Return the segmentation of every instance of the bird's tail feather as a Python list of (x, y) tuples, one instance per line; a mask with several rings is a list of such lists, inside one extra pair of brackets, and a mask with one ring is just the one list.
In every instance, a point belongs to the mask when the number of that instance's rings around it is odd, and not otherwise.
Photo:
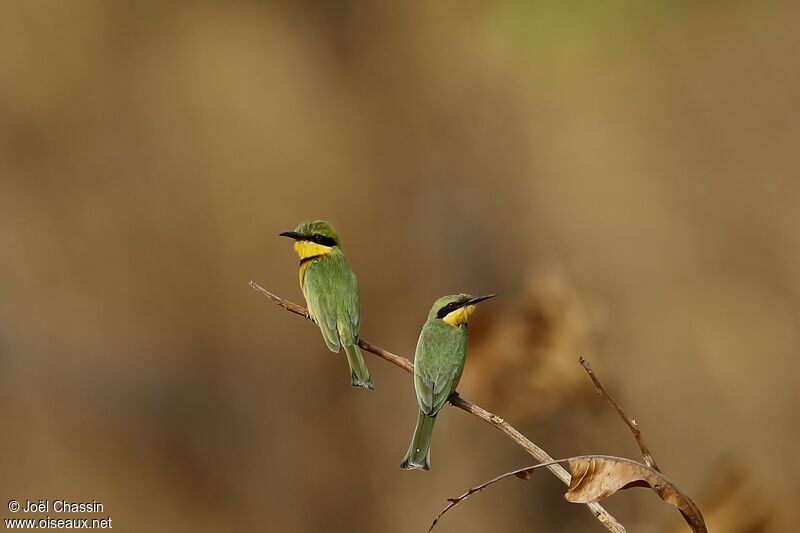
[(405, 458), (400, 466), (404, 469), (410, 469), (429, 470), (430, 447), (433, 427), (435, 422), (436, 416), (427, 416), (420, 411), (418, 415), (416, 426), (412, 440)]
[(374, 389), (370, 375), (358, 345), (345, 345), (344, 348), (351, 372), (351, 381), (353, 386), (363, 387), (370, 389)]

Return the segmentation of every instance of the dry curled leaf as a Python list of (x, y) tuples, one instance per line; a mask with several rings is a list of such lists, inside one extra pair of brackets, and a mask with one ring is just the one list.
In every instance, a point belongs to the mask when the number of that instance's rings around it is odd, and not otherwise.
[(604, 499), (620, 490), (635, 487), (648, 487), (657, 493), (662, 500), (678, 508), (687, 522), (695, 533), (708, 533), (702, 515), (696, 505), (669, 480), (657, 471), (643, 464), (624, 458), (608, 456), (585, 456), (572, 458), (567, 462), (572, 476), (570, 485), (564, 496), (566, 500), (572, 503), (584, 503), (597, 502)]
[(562, 459), (557, 459), (505, 473), (473, 488), (456, 498), (448, 498), (449, 503), (433, 521), (428, 531), (432, 531), (443, 515), (473, 494), (481, 491), (501, 480), (514, 476), (527, 481), (536, 470), (557, 463), (567, 463), (572, 476), (570, 485), (564, 496), (566, 500), (572, 503), (593, 503), (608, 497), (620, 490), (632, 487), (649, 487), (659, 494), (662, 500), (677, 507), (694, 533), (708, 533), (702, 514), (690, 498), (684, 494), (669, 480), (660, 473), (645, 465), (629, 459), (619, 457), (602, 455), (586, 455)]

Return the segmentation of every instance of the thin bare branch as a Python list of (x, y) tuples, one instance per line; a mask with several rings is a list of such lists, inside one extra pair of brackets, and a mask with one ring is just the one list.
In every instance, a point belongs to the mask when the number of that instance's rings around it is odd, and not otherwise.
[[(708, 533), (701, 513), (692, 500), (678, 489), (673, 482), (651, 467), (630, 459), (615, 456), (592, 454), (552, 460), (548, 462), (522, 468), (502, 474), (486, 482), (471, 488), (458, 497), (448, 499), (449, 503), (432, 522), (427, 533), (434, 529), (444, 514), (472, 495), (503, 479), (513, 476), (528, 480), (536, 469), (544, 467), (548, 468), (554, 464), (569, 462), (573, 472), (577, 466), (572, 463), (578, 461), (596, 460), (616, 465), (623, 464), (632, 465), (637, 469), (632, 474), (626, 471), (616, 475), (623, 476), (618, 488), (609, 490), (608, 481), (609, 471), (601, 473), (603, 490), (598, 492), (596, 487), (580, 487), (587, 479), (583, 476), (578, 476), (578, 484), (572, 485), (565, 496), (568, 501), (576, 502), (589, 497), (602, 499), (620, 490), (635, 486), (645, 486), (655, 491), (662, 500), (678, 508), (693, 531), (700, 533)], [(572, 493), (573, 497), (567, 497)]]
[(251, 280), (249, 286), (260, 292), (272, 300), (280, 306), (289, 311), (309, 319), (310, 317), (306, 308), (283, 299), (265, 289), (258, 284)]
[(432, 531), (438, 523), (442, 516), (451, 509), (473, 494), (480, 491), (497, 482), (508, 477), (526, 475), (525, 480), (536, 469), (542, 467), (548, 467), (554, 464), (566, 461), (559, 459), (523, 468), (502, 474), (490, 480), (475, 487), (470, 488), (467, 492), (455, 498), (448, 498), (449, 503), (436, 517), (429, 528), (428, 533)]
[[(449, 400), (452, 405), (475, 416), (499, 429), (541, 463), (546, 463), (546, 467), (565, 484), (569, 485), (571, 477), (568, 471), (559, 464), (555, 463), (550, 455), (523, 435), (500, 417), (463, 398), (455, 393)], [(373, 345), (361, 339), (358, 345), (364, 350), (382, 358), (412, 374), (413, 374), (413, 363), (408, 359)], [(594, 516), (600, 522), (611, 532), (622, 533), (626, 531), (623, 525), (619, 522), (598, 503), (588, 503), (587, 506)], [(308, 317), (307, 310), (303, 307), (288, 301), (268, 291), (253, 281), (249, 281), (249, 285), (266, 296), (285, 309), (301, 316)]]
[(595, 374), (589, 362), (582, 357), (579, 357), (579, 361), (586, 371), (593, 382), (598, 392), (615, 410), (630, 429), (647, 466), (660, 473), (660, 470), (646, 444), (636, 421), (628, 415), (622, 408), (606, 391)]

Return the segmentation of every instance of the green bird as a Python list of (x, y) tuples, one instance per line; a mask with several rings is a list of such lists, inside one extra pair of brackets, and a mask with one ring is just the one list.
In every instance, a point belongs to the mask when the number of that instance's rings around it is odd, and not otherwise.
[(295, 239), (294, 248), (300, 258), (299, 273), (300, 285), (305, 298), (310, 318), (318, 325), (328, 349), (337, 354), (343, 346), (350, 368), (352, 385), (372, 389), (372, 382), (358, 345), (360, 325), (360, 309), (357, 279), (348, 264), (341, 248), (339, 239), (333, 227), (326, 221), (304, 222), (291, 231), (283, 232), (278, 235)]
[(417, 400), (420, 409), (414, 434), (406, 456), (400, 467), (404, 469), (429, 470), (429, 460), (432, 431), (438, 412), (445, 404), (458, 385), (465, 363), (468, 339), (467, 324), (469, 317), (475, 309), (475, 304), (497, 295), (487, 294), (476, 296), (462, 294), (442, 297), (435, 302), (421, 331), (416, 348), (414, 363), (414, 381)]

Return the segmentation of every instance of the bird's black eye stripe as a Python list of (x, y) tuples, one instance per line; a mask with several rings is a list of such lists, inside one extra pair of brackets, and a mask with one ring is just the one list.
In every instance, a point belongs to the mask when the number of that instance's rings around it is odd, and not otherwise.
[(317, 244), (330, 247), (335, 246), (338, 244), (334, 238), (333, 238), (318, 234), (314, 234), (305, 238), (305, 240), (309, 240)]
[(444, 318), (448, 314), (453, 311), (463, 306), (463, 303), (455, 302), (451, 302), (441, 308), (437, 313), (437, 318)]

